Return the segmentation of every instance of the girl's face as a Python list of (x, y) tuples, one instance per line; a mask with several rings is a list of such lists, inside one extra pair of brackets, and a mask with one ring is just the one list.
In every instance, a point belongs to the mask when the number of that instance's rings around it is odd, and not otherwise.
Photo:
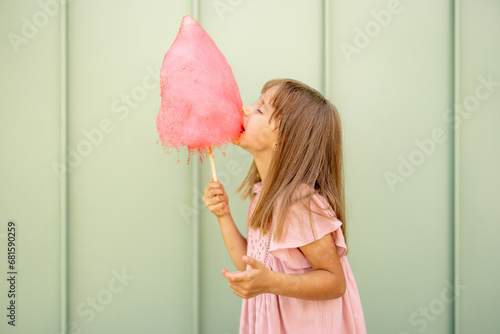
[(245, 132), (241, 134), (240, 139), (237, 145), (249, 152), (253, 154), (267, 151), (272, 153), (274, 144), (278, 138), (277, 131), (274, 120), (270, 123), (271, 116), (274, 111), (270, 104), (270, 101), (277, 87), (271, 87), (260, 97), (258, 101), (251, 105), (244, 106), (243, 109), (244, 113), (243, 120)]

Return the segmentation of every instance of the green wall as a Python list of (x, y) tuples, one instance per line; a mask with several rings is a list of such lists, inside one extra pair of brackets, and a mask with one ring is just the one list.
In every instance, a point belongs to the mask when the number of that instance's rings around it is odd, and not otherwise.
[[(230, 62), (246, 105), (255, 101), (265, 80), (277, 77), (293, 77), (321, 90), (340, 110), (344, 132), (349, 260), (361, 296), (368, 333), (499, 333), (500, 265), (500, 215), (495, 208), (500, 199), (500, 112), (500, 2), (492, 0), (422, 1), (302, 1), (298, 0), (102, 1), (0, 1), (0, 213), (0, 268), (7, 279), (7, 222), (16, 222), (17, 273), (16, 328), (7, 325), (8, 287), (5, 277), (0, 283), (1, 333), (237, 333), (241, 300), (230, 291), (220, 269), (233, 269), (222, 240), (216, 219), (200, 200), (211, 175), (210, 164), (192, 156), (189, 165), (186, 149), (166, 155), (157, 141), (156, 118), (160, 103), (159, 68), (185, 14), (194, 15)], [(219, 149), (214, 152), (217, 175), (228, 191), (233, 217), (243, 233), (248, 205), (234, 194), (251, 164), (251, 154), (229, 143), (224, 156)]]

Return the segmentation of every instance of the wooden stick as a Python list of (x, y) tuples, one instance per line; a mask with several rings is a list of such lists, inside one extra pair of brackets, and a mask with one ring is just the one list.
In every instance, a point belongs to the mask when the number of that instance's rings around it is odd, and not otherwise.
[(215, 166), (211, 146), (209, 146), (209, 151), (211, 164), (212, 174), (215, 182), (218, 182), (216, 174)]

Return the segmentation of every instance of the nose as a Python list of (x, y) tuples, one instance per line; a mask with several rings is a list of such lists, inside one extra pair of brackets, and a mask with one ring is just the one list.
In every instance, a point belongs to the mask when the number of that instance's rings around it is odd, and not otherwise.
[(243, 114), (244, 118), (247, 117), (248, 117), (249, 111), (249, 107), (247, 106), (243, 106), (242, 111), (243, 109)]

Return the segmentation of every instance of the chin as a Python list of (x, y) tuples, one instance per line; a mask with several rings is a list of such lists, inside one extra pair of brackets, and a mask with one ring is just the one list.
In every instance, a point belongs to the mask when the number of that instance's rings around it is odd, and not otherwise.
[(248, 149), (245, 145), (245, 144), (241, 142), (237, 142), (233, 144), (235, 144), (235, 145), (247, 151), (248, 151)]
[(246, 151), (252, 153), (248, 150), (250, 149), (245, 145), (244, 141), (240, 139), (239, 138), (237, 142), (236, 140), (233, 144), (241, 148)]

